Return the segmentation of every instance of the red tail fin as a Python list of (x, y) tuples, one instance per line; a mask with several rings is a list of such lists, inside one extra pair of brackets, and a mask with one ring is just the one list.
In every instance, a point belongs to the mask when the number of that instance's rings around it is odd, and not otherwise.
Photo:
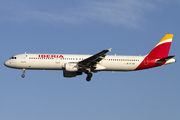
[(162, 39), (154, 48), (148, 55), (148, 57), (156, 57), (163, 58), (168, 56), (172, 40), (173, 36), (173, 34), (166, 34)]

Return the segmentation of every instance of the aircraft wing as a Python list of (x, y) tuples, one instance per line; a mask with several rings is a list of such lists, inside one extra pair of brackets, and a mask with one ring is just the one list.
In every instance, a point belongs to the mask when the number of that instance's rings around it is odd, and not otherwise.
[(91, 68), (95, 66), (93, 65), (95, 65), (103, 59), (106, 55), (105, 54), (110, 51), (111, 51), (112, 48), (111, 48), (107, 50), (104, 50), (94, 55), (93, 55), (90, 57), (79, 62), (78, 61), (78, 66), (84, 68)]

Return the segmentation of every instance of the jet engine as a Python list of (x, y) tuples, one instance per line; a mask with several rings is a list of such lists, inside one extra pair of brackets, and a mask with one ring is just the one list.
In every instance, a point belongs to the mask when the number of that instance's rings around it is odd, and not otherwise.
[(78, 65), (74, 63), (66, 63), (65, 66), (65, 70), (71, 72), (79, 71), (78, 70)]
[(78, 75), (82, 75), (82, 72), (69, 72), (65, 70), (63, 70), (63, 76), (66, 77), (76, 77)]

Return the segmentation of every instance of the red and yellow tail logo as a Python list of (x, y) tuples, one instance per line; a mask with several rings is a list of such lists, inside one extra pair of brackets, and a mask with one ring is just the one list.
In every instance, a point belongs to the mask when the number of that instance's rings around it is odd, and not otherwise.
[[(170, 59), (175, 56), (170, 56), (168, 57), (169, 52), (173, 36), (173, 34), (166, 34), (154, 48), (144, 59), (136, 69), (137, 70), (150, 68), (159, 66), (165, 64), (166, 60), (166, 59)], [(159, 59), (159, 61), (155, 61), (157, 60)], [(156, 64), (157, 63), (159, 64)]]
[(166, 34), (161, 40), (154, 48), (148, 55), (148, 57), (157, 57), (155, 58), (159, 57), (157, 58), (163, 58), (168, 56), (171, 44), (173, 38), (173, 34)]

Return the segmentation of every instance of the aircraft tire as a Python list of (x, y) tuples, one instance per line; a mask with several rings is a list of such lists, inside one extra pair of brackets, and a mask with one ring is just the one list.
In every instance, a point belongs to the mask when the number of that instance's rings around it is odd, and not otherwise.
[(89, 82), (91, 79), (91, 77), (87, 77), (86, 80)]
[(91, 77), (94, 75), (92, 73), (88, 73), (88, 77), (92, 78)]
[(23, 74), (20, 76), (23, 78), (26, 76)]

